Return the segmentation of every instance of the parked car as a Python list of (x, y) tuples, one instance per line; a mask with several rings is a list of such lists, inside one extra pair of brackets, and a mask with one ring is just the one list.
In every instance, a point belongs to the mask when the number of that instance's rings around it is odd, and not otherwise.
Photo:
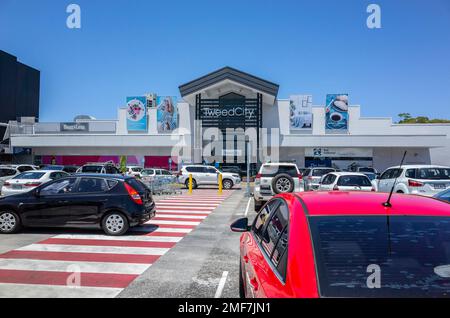
[(79, 167), (75, 166), (54, 165), (50, 165), (43, 168), (42, 169), (42, 170), (53, 171), (63, 171), (69, 174), (74, 174), (78, 172)]
[(375, 192), (376, 190), (371, 181), (366, 175), (361, 173), (343, 172), (334, 172), (328, 174), (324, 176), (320, 184), (319, 189), (321, 191), (358, 191)]
[[(394, 194), (391, 201), (392, 207), (387, 209), (383, 204), (388, 197), (383, 193), (349, 192), (306, 192), (298, 194), (281, 194), (269, 201), (249, 226), (247, 218), (237, 220), (230, 228), (235, 232), (243, 232), (240, 242), (240, 261), (239, 288), (241, 297), (268, 298), (297, 298), (418, 297), (448, 297), (450, 254), (447, 247), (450, 243), (450, 209), (447, 203), (420, 196), (406, 196)], [(382, 275), (377, 281), (377, 273)]]
[(450, 189), (445, 191), (444, 191), (435, 196), (436, 199), (442, 200), (450, 203)]
[(157, 180), (164, 180), (171, 183), (176, 183), (177, 179), (171, 172), (165, 169), (143, 169), (141, 173), (142, 177), (141, 178), (144, 183), (150, 183)]
[(356, 170), (356, 172), (365, 173), (372, 173), (376, 175), (378, 174), (378, 172), (375, 168), (369, 167), (358, 167)]
[(144, 169), (143, 167), (137, 166), (127, 166), (126, 169), (126, 174), (130, 176), (135, 176), (133, 177), (141, 178), (142, 176), (142, 172)]
[(362, 172), (362, 174), (366, 175), (370, 180), (372, 184), (375, 189), (375, 192), (378, 192), (378, 181), (379, 175), (374, 173), (368, 172)]
[(44, 184), (29, 192), (8, 197), (0, 198), (0, 234), (9, 234), (18, 232), (22, 226), (27, 227), (56, 227), (79, 228), (101, 228), (107, 235), (116, 236), (125, 234), (129, 228), (148, 222), (155, 214), (155, 205), (149, 190), (145, 185), (133, 177), (127, 176), (95, 174), (79, 174)]
[(238, 174), (223, 172), (214, 167), (209, 166), (195, 165), (190, 165), (182, 168), (180, 172), (178, 178), (178, 183), (183, 184), (188, 188), (189, 186), (189, 177), (192, 173), (193, 179), (193, 187), (195, 190), (198, 186), (209, 185), (218, 185), (218, 178), (219, 174), (222, 174), (222, 178), (223, 188), (227, 190), (231, 189), (235, 186), (241, 184), (241, 179)]
[(16, 165), (4, 165), (1, 167), (8, 167), (14, 169), (19, 173), (22, 173), (28, 171), (37, 170), (37, 167), (33, 165), (23, 164), (20, 164)]
[(327, 174), (332, 172), (336, 172), (336, 169), (332, 168), (309, 168), (304, 172), (303, 176), (305, 184), (305, 191), (311, 191), (318, 190), (323, 176), (327, 175)]
[(268, 163), (261, 166), (260, 170), (256, 177), (254, 191), (254, 208), (257, 213), (265, 203), (274, 196), (281, 193), (299, 192), (304, 190), (304, 184), (303, 177), (299, 171), (297, 165), (293, 163)]
[(237, 166), (222, 166), (221, 169), (222, 172), (230, 173), (239, 175), (241, 178), (247, 175), (246, 170), (244, 175), (244, 172)]
[(14, 195), (30, 191), (36, 188), (41, 185), (53, 180), (56, 180), (70, 176), (68, 173), (61, 171), (55, 171), (37, 170), (35, 171), (30, 171), (22, 173), (9, 180), (4, 182), (1, 192), (3, 196), (7, 196)]
[(4, 183), (4, 182), (10, 179), (21, 173), (19, 172), (18, 171), (18, 170), (8, 166), (0, 166), (0, 190)]
[(390, 192), (397, 177), (398, 179), (394, 189), (395, 193), (413, 194), (417, 195), (434, 196), (445, 190), (450, 189), (450, 167), (427, 165), (407, 165), (402, 167), (393, 167), (388, 169), (383, 173), (378, 181), (378, 191), (383, 192)]
[(108, 174), (120, 174), (120, 172), (118, 168), (112, 163), (90, 163), (80, 167), (77, 171), (77, 173), (89, 173)]

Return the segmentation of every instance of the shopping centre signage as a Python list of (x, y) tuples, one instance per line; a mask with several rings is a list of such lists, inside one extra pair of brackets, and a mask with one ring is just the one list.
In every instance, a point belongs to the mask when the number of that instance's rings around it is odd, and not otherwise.
[(368, 158), (373, 157), (373, 149), (348, 148), (307, 148), (305, 151), (305, 157), (324, 158), (349, 157), (364, 157)]
[(89, 132), (89, 124), (87, 123), (61, 123), (60, 126), (60, 131), (63, 132), (78, 132), (76, 133), (85, 132)]
[(252, 119), (256, 118), (256, 109), (251, 109), (240, 106), (228, 106), (220, 108), (202, 108), (202, 114), (201, 119), (209, 119), (213, 118), (217, 119), (224, 118), (232, 118), (239, 117), (247, 119)]

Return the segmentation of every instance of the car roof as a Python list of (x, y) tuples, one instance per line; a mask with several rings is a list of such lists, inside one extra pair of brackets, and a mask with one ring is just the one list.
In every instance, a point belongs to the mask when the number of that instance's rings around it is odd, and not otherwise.
[(333, 216), (356, 215), (372, 216), (381, 215), (414, 216), (446, 216), (450, 217), (450, 204), (441, 201), (437, 199), (414, 195), (394, 194), (391, 201), (392, 207), (388, 208), (384, 207), (383, 203), (387, 201), (389, 194), (385, 193), (363, 192), (353, 192), (336, 191), (332, 192), (304, 192), (296, 194), (306, 206), (307, 212), (310, 216)]
[(294, 163), (286, 163), (280, 162), (282, 163), (266, 163), (262, 165), (267, 166), (277, 166), (281, 165), (296, 166), (296, 167), (298, 166)]
[(362, 173), (352, 172), (332, 172), (329, 174), (333, 174), (339, 176), (362, 176), (367, 177), (366, 174)]
[(413, 169), (430, 168), (441, 168), (450, 169), (450, 167), (437, 165), (405, 165), (401, 166), (397, 166), (391, 167), (385, 170), (394, 169), (400, 169), (398, 168), (407, 169)]
[(134, 177), (130, 176), (125, 176), (118, 174), (104, 174), (86, 173), (81, 173), (77, 174), (72, 176), (70, 176), (75, 178), (79, 177), (83, 177), (102, 178), (115, 179), (119, 180), (123, 180), (134, 179)]

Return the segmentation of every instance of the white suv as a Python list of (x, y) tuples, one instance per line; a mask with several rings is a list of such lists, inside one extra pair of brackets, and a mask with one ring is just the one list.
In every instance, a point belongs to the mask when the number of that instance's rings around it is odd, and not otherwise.
[(303, 177), (296, 164), (290, 163), (269, 163), (263, 165), (256, 177), (254, 191), (254, 197), (255, 211), (259, 212), (264, 204), (277, 194), (285, 193), (300, 192), (304, 191), (304, 184)]
[(234, 173), (228, 173), (219, 171), (217, 168), (210, 166), (194, 165), (190, 165), (182, 168), (180, 173), (178, 177), (178, 182), (185, 185), (187, 189), (189, 186), (189, 177), (192, 173), (193, 179), (193, 188), (195, 189), (202, 185), (218, 185), (218, 178), (221, 173), (222, 175), (222, 180), (223, 188), (227, 190), (232, 188), (236, 185), (241, 184), (241, 179), (239, 175)]
[(394, 189), (394, 193), (413, 194), (427, 196), (433, 196), (450, 188), (450, 167), (427, 165), (408, 165), (406, 166), (389, 168), (383, 173), (378, 181), (378, 192), (390, 192), (394, 184), (396, 178), (399, 177)]

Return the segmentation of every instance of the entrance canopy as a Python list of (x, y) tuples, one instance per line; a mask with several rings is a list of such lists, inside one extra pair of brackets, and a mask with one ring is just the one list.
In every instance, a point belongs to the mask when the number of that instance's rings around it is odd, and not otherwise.
[(230, 67), (225, 67), (223, 68), (183, 85), (179, 87), (181, 95), (189, 104), (194, 105), (196, 100), (196, 95), (201, 94), (203, 99), (217, 99), (220, 97), (230, 93), (235, 93), (246, 97), (247, 98), (256, 98), (257, 94), (261, 94), (265, 103), (272, 105), (275, 103), (279, 89), (279, 85), (273, 83), (235, 69)]

